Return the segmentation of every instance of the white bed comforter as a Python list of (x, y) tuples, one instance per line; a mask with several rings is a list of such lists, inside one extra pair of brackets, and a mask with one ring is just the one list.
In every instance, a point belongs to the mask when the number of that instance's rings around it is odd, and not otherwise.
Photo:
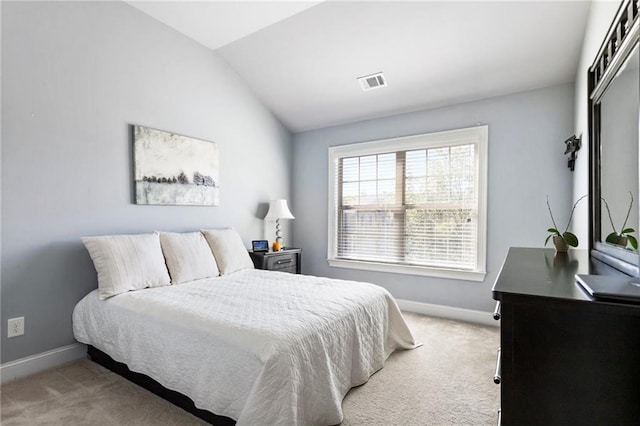
[(245, 270), (221, 277), (165, 287), (147, 289), (118, 295), (106, 300), (100, 300), (96, 289), (78, 303), (73, 312), (73, 329), (77, 341), (92, 345), (129, 366), (131, 370), (151, 376), (164, 386), (189, 396), (199, 408), (236, 419), (239, 425), (332, 425), (342, 422), (342, 400), (351, 387), (365, 383), (395, 349), (415, 347), (415, 341), (391, 295), (381, 287), (371, 284), (259, 270)]

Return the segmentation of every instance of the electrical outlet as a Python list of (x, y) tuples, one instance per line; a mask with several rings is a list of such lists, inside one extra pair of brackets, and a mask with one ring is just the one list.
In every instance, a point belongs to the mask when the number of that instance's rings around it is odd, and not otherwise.
[(19, 318), (8, 319), (8, 338), (24, 335), (24, 317), (17, 317)]

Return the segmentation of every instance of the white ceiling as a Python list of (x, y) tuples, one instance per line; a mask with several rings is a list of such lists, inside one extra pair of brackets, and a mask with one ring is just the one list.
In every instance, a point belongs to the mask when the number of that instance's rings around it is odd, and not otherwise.
[[(589, 8), (589, 2), (522, 2), (426, 2), (343, 2), (320, 2), (132, 2), (135, 6), (209, 47), (216, 50), (245, 81), (266, 106), (291, 130), (295, 132), (496, 96), (574, 81)], [(383, 70), (389, 87), (363, 92), (355, 78)]]
[(173, 1), (125, 0), (131, 5), (213, 50), (239, 39), (320, 3), (317, 1), (188, 1), (179, 0)]

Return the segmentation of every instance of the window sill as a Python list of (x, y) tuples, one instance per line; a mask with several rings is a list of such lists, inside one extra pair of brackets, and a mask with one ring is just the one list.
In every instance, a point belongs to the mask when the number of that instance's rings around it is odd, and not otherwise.
[(387, 264), (381, 263), (361, 261), (336, 259), (327, 259), (329, 266), (334, 267), (364, 270), (370, 271), (403, 274), (434, 277), (472, 281), (480, 282), (485, 280), (486, 271), (468, 271), (448, 269), (433, 268), (416, 266)]

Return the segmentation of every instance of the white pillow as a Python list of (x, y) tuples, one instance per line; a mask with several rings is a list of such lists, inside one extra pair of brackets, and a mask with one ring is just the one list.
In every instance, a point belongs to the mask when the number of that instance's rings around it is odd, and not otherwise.
[(103, 299), (125, 292), (139, 289), (169, 285), (170, 279), (163, 257), (158, 234), (140, 234), (138, 235), (100, 236), (92, 237), (84, 237), (82, 240), (92, 259), (98, 275), (99, 297)]
[(159, 232), (160, 241), (170, 275), (172, 284), (176, 284), (204, 278), (214, 277), (220, 275), (216, 262), (211, 250), (204, 237), (200, 232), (184, 233)]
[(238, 233), (233, 229), (225, 229), (221, 230), (204, 230), (202, 231), (216, 259), (219, 268), (222, 275), (228, 274), (245, 269), (253, 269), (254, 265)]

